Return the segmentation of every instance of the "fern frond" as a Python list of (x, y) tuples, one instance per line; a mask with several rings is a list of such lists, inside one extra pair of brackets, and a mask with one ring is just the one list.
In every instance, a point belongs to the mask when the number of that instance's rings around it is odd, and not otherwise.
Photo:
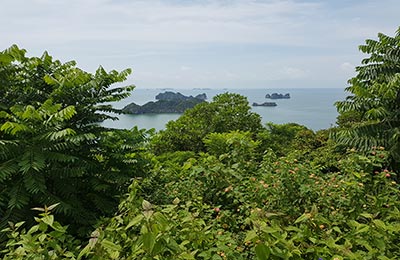
[(8, 204), (8, 208), (11, 209), (20, 209), (27, 205), (28, 205), (30, 198), (29, 194), (25, 189), (22, 183), (18, 183), (12, 187), (11, 188), (8, 195), (10, 199)]
[(19, 168), (15, 161), (15, 159), (13, 159), (3, 162), (1, 162), (0, 167), (0, 183), (8, 179), (14, 174), (18, 172)]
[(68, 137), (73, 136), (75, 136), (77, 132), (70, 128), (66, 128), (58, 131), (53, 131), (46, 134), (45, 137), (47, 140), (54, 141), (64, 140)]
[(31, 129), (27, 126), (24, 124), (17, 123), (8, 121), (1, 125), (0, 130), (1, 131), (2, 131), (5, 133), (10, 134), (14, 136), (21, 132), (31, 132)]
[(22, 173), (28, 173), (29, 171), (33, 171), (40, 172), (46, 165), (45, 157), (43, 155), (40, 151), (37, 151), (33, 149), (25, 151), (21, 158), (21, 160), (18, 164)]
[(36, 194), (40, 192), (44, 192), (46, 190), (46, 186), (45, 179), (42, 173), (38, 172), (32, 172), (28, 173), (25, 173), (23, 176), (23, 180), (25, 189), (31, 194)]

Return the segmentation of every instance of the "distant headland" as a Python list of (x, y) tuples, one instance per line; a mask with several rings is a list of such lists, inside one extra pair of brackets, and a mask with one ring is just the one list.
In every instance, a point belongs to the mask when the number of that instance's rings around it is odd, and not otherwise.
[(265, 102), (260, 104), (255, 102), (251, 105), (254, 106), (261, 106), (270, 107), (274, 107), (278, 105), (274, 102)]
[(204, 102), (207, 98), (205, 93), (194, 96), (186, 96), (178, 92), (176, 93), (169, 91), (165, 91), (167, 92), (157, 94), (155, 98), (157, 101), (155, 102), (151, 101), (141, 106), (134, 103), (131, 103), (123, 108), (122, 111), (126, 113), (133, 114), (161, 113), (182, 113), (186, 110), (193, 107), (198, 104)]

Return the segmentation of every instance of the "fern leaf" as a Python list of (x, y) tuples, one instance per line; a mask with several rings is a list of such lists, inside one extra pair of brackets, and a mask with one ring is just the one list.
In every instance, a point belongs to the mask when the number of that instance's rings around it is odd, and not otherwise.
[(20, 209), (27, 205), (28, 204), (30, 199), (28, 198), (30, 197), (27, 191), (26, 191), (21, 183), (18, 184), (13, 186), (10, 190), (9, 195), (10, 199), (8, 204), (8, 208), (11, 209), (15, 209), (13, 208)]
[(15, 135), (20, 132), (30, 132), (30, 129), (26, 125), (18, 123), (7, 121), (0, 127), (0, 131), (4, 131), (3, 132), (8, 134)]
[(19, 168), (14, 159), (0, 163), (0, 183), (4, 181), (10, 177), (17, 172)]

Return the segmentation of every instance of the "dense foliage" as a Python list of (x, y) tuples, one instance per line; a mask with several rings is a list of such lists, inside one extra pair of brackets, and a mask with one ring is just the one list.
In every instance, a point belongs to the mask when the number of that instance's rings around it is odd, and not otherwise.
[(337, 102), (338, 111), (343, 115), (339, 119), (348, 118), (339, 122), (343, 125), (347, 120), (352, 123), (348, 125), (344, 124), (344, 127), (334, 135), (337, 141), (363, 150), (367, 150), (374, 146), (383, 146), (387, 148), (392, 158), (393, 167), (400, 169), (399, 161), (400, 159), (400, 63), (399, 59), (400, 55), (400, 27), (395, 36), (391, 37), (383, 34), (378, 34), (378, 40), (366, 39), (366, 44), (359, 47), (362, 52), (370, 56), (362, 60), (362, 65), (356, 68), (357, 74), (355, 77), (349, 80), (350, 85), (346, 90), (352, 94), (345, 101)]
[[(236, 94), (226, 93), (216, 96), (212, 102), (200, 104), (184, 113), (178, 120), (168, 123), (167, 128), (159, 133), (138, 129), (126, 130), (104, 129), (95, 123), (110, 115), (100, 113), (110, 107), (97, 106), (104, 101), (119, 100), (130, 88), (106, 91), (110, 85), (126, 76), (115, 72), (93, 75), (77, 71), (74, 76), (84, 75), (88, 82), (71, 77), (70, 70), (78, 70), (73, 66), (49, 61), (46, 74), (34, 74), (27, 61), (39, 64), (50, 58), (24, 58), (24, 52), (14, 47), (0, 54), (0, 75), (5, 87), (0, 89), (8, 98), (0, 103), (0, 189), (0, 216), (9, 222), (0, 234), (7, 239), (0, 240), (0, 258), (5, 259), (319, 259), (400, 259), (400, 186), (396, 181), (399, 173), (393, 165), (396, 154), (396, 125), (387, 116), (396, 117), (397, 105), (393, 103), (393, 94), (397, 92), (398, 73), (391, 74), (397, 64), (368, 66), (380, 55), (372, 54), (349, 89), (354, 95), (338, 105), (342, 113), (338, 120), (342, 124), (337, 128), (315, 132), (297, 124), (269, 124), (262, 126), (258, 115), (251, 112), (246, 98)], [(366, 42), (380, 53), (393, 41), (380, 35), (380, 42)], [(389, 121), (392, 127), (377, 131), (380, 135), (369, 138), (366, 126), (377, 129)], [(75, 89), (84, 101), (76, 103), (64, 101)], [(91, 228), (91, 234), (77, 236), (76, 223)], [(24, 94), (6, 91), (23, 87), (32, 98), (26, 98)], [(41, 100), (38, 93), (45, 90), (50, 94)], [(386, 113), (373, 117), (375, 108)], [(377, 107), (372, 108), (369, 103), (370, 94)], [(102, 85), (100, 93), (90, 96), (97, 88)], [(40, 213), (32, 219), (30, 211)], [(386, 75), (380, 70), (379, 66), (388, 70)], [(378, 83), (386, 92), (378, 92)], [(69, 68), (60, 73), (59, 66)], [(379, 146), (384, 138), (386, 147)]]
[(136, 129), (129, 131), (110, 131), (97, 124), (110, 117), (106, 112), (118, 112), (107, 103), (127, 97), (134, 87), (111, 88), (111, 84), (125, 80), (130, 71), (107, 73), (100, 67), (94, 75), (76, 68), (74, 62), (62, 63), (54, 60), (45, 52), (41, 58), (25, 57), (25, 51), (13, 46), (0, 53), (0, 175), (0, 226), (4, 227), (8, 221), (30, 220), (33, 212), (29, 209), (38, 205), (46, 205), (60, 203), (55, 212), (64, 223), (73, 224), (74, 228), (90, 228), (100, 216), (113, 214), (119, 201), (118, 195), (125, 193), (132, 177), (143, 174), (144, 169), (136, 167), (134, 152), (141, 149), (139, 145), (145, 141), (144, 132)]
[[(15, 228), (6, 230), (10, 236), (9, 244), (4, 251), (5, 259), (23, 259), (27, 256), (54, 255), (63, 255), (76, 259), (80, 256), (92, 259), (306, 259), (396, 259), (400, 257), (399, 239), (400, 235), (399, 185), (391, 179), (396, 174), (384, 169), (389, 154), (383, 149), (373, 150), (367, 157), (351, 150), (337, 165), (339, 170), (335, 173), (325, 174), (317, 165), (291, 157), (278, 157), (271, 151), (266, 153), (262, 161), (257, 163), (254, 151), (257, 143), (251, 140), (247, 133), (234, 132), (225, 134), (212, 134), (207, 140), (218, 139), (221, 145), (230, 149), (215, 150), (215, 146), (208, 151), (186, 160), (187, 154), (175, 153), (175, 157), (182, 157), (172, 162), (164, 157), (155, 157), (155, 165), (149, 177), (131, 185), (129, 194), (121, 203), (117, 214), (112, 218), (104, 221), (93, 233), (87, 244), (71, 239), (64, 228), (53, 222), (53, 218), (46, 215), (36, 219), (39, 225), (26, 232), (17, 224)], [(62, 236), (65, 241), (53, 236), (64, 231)]]
[(195, 106), (193, 109), (186, 110), (184, 114), (175, 121), (171, 121), (166, 125), (166, 129), (161, 131), (153, 139), (152, 145), (154, 151), (158, 154), (165, 152), (180, 151), (204, 151), (204, 145), (202, 140), (208, 133), (221, 133), (236, 130), (256, 132), (262, 128), (260, 115), (251, 112), (251, 108), (246, 98), (238, 94), (227, 93), (214, 96), (212, 102), (208, 103), (205, 102)]

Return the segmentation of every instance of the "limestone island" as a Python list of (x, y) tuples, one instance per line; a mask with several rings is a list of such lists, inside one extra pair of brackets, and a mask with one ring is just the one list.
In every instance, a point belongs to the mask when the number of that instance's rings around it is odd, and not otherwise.
[(130, 114), (135, 114), (158, 113), (183, 113), (187, 109), (192, 108), (196, 105), (206, 101), (207, 97), (205, 93), (194, 96), (185, 96), (178, 92), (176, 93), (167, 91), (163, 93), (159, 93), (155, 98), (157, 101), (155, 102), (151, 101), (141, 106), (134, 103), (129, 104), (122, 109), (123, 112)]
[(254, 106), (258, 106), (273, 107), (278, 105), (274, 102), (266, 102), (259, 104), (255, 102), (251, 105)]
[(289, 93), (283, 94), (277, 93), (273, 93), (271, 94), (266, 94), (265, 98), (276, 99), (290, 99), (290, 95)]

